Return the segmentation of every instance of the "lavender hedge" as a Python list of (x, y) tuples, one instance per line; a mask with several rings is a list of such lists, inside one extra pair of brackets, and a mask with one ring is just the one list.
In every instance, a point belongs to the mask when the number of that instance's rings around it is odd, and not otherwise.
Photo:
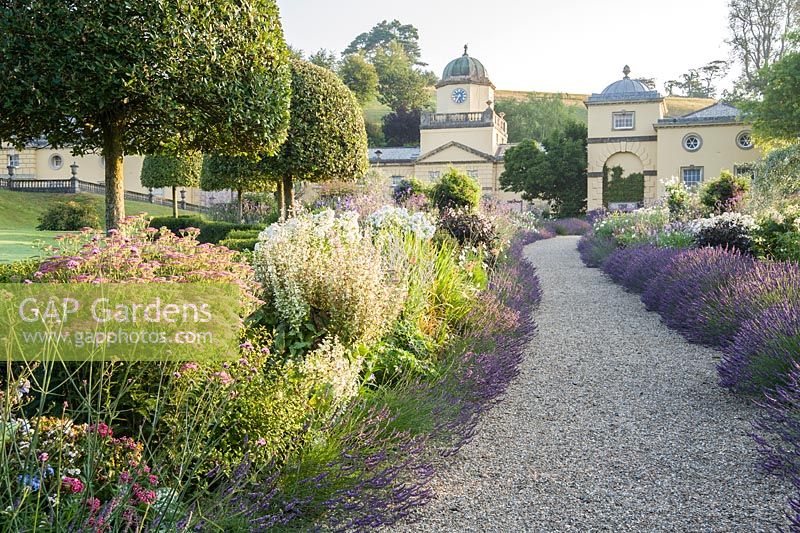
[[(739, 251), (722, 248), (668, 249), (645, 245), (614, 250), (602, 264), (603, 271), (614, 281), (635, 292), (639, 291), (647, 309), (658, 312), (666, 324), (682, 333), (689, 341), (706, 344), (721, 349), (724, 355), (717, 367), (720, 385), (740, 392), (765, 394), (760, 404), (761, 413), (754, 423), (754, 439), (763, 458), (762, 465), (766, 471), (790, 479), (798, 493), (789, 500), (791, 531), (800, 531), (800, 267), (799, 263), (760, 261)], [(591, 257), (597, 244), (585, 238), (581, 255)]]
[[(533, 266), (522, 258), (523, 246), (546, 237), (547, 233), (528, 232), (518, 236), (510, 247), (509, 258), (493, 275), (473, 318), (467, 317), (464, 335), (466, 346), (452, 361), (452, 370), (436, 381), (418, 379), (391, 397), (376, 404), (371, 397), (360, 398), (331, 428), (339, 452), (326, 461), (273, 466), (271, 472), (253, 472), (246, 461), (217, 492), (213, 509), (202, 509), (206, 519), (197, 526), (201, 529), (210, 524), (234, 528), (243, 523), (251, 531), (264, 531), (277, 527), (308, 529), (322, 528), (336, 531), (365, 530), (396, 523), (432, 497), (428, 484), (440, 459), (455, 453), (473, 437), (480, 415), (496, 403), (519, 371), (525, 348), (535, 331), (532, 315), (541, 298), (541, 288)], [(420, 410), (428, 410), (436, 424), (423, 431), (415, 428)], [(402, 430), (404, 416), (410, 429)], [(285, 482), (294, 475), (295, 483)]]

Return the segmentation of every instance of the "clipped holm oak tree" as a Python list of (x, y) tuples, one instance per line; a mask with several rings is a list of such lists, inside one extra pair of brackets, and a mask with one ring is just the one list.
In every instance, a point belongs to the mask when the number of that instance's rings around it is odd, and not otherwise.
[(363, 177), (368, 168), (367, 137), (361, 108), (355, 96), (333, 72), (304, 61), (292, 59), (291, 63), (292, 71), (292, 93), (290, 111), (291, 116), (287, 140), (274, 156), (268, 156), (262, 159), (264, 167), (274, 180), (280, 182), (283, 193), (283, 218), (291, 215), (294, 203), (293, 184), (295, 180), (318, 182), (336, 179), (346, 181), (352, 181)]
[(106, 224), (109, 229), (116, 227), (124, 216), (123, 160), (124, 154), (174, 154), (196, 151), (236, 155), (272, 153), (285, 139), (289, 120), (290, 76), (287, 53), (275, 0), (129, 0), (9, 0), (0, 9), (0, 139), (21, 148), (28, 142), (44, 138), (53, 147), (69, 147), (76, 156), (100, 150), (105, 159), (106, 203)]
[(180, 156), (150, 155), (146, 156), (143, 162), (140, 179), (142, 186), (149, 188), (163, 188), (170, 187), (172, 192), (173, 217), (178, 217), (177, 187), (196, 187), (199, 183), (200, 175), (203, 159), (200, 153), (188, 153)]
[(273, 190), (275, 185), (271, 178), (266, 172), (262, 163), (257, 159), (241, 156), (206, 155), (203, 160), (200, 176), (200, 188), (207, 191), (230, 190), (237, 191), (238, 217), (241, 222), (243, 218), (243, 193)]

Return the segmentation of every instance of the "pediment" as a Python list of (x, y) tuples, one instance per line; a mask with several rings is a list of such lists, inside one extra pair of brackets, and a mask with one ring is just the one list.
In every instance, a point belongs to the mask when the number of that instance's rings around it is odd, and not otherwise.
[(470, 147), (456, 141), (452, 141), (443, 145), (420, 156), (416, 162), (419, 163), (425, 162), (432, 163), (442, 163), (458, 161), (485, 161), (492, 162), (496, 160), (493, 156)]

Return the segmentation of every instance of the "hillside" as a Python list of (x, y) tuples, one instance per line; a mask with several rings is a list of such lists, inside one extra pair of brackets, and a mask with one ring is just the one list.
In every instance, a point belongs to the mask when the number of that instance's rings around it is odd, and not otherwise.
[[(540, 98), (559, 96), (566, 105), (573, 106), (584, 106), (584, 101), (588, 98), (589, 94), (571, 93), (553, 93), (533, 91), (496, 90), (496, 99), (509, 99), (524, 100), (532, 96)], [(667, 116), (672, 117), (682, 116), (698, 110), (713, 104), (716, 100), (703, 98), (691, 98), (679, 96), (666, 96), (665, 101), (668, 111)]]

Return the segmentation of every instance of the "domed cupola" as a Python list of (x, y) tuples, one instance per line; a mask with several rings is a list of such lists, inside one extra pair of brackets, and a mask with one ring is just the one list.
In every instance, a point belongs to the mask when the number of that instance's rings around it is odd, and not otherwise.
[(448, 63), (443, 72), (441, 81), (435, 86), (440, 87), (455, 84), (464, 84), (466, 83), (493, 86), (492, 82), (489, 80), (487, 72), (483, 64), (477, 59), (468, 55), (468, 48), (465, 44), (464, 51), (462, 56)]
[(629, 75), (631, 71), (629, 66), (625, 65), (623, 72), (623, 78), (610, 84), (600, 93), (594, 93), (587, 99), (588, 103), (609, 102), (628, 101), (632, 102), (639, 101), (660, 100), (661, 96), (657, 91), (651, 90), (641, 82), (637, 80), (630, 79)]

